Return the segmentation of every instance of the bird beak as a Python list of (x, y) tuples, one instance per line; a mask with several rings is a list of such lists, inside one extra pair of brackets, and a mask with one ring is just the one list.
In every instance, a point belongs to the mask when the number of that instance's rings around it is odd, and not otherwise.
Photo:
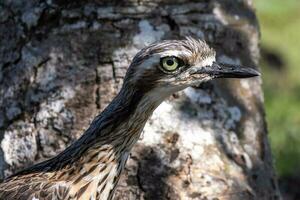
[(226, 64), (214, 62), (212, 65), (212, 66), (203, 67), (193, 72), (196, 74), (207, 74), (212, 77), (215, 78), (248, 78), (258, 76), (260, 76), (260, 73), (257, 71), (251, 68), (248, 68), (240, 66), (230, 64)]

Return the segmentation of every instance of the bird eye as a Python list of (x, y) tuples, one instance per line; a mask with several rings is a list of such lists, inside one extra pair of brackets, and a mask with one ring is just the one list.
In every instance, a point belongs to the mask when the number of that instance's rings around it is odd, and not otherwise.
[(170, 57), (165, 57), (161, 59), (161, 65), (162, 69), (168, 72), (172, 72), (176, 70), (179, 66), (180, 68), (181, 63), (179, 59), (178, 58), (173, 56), (168, 56)]

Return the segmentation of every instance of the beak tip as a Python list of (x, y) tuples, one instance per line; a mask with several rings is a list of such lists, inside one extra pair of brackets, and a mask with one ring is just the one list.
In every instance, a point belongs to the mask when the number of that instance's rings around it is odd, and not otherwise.
[(258, 71), (254, 69), (249, 68), (252, 70), (249, 70), (249, 75), (248, 73), (250, 79), (251, 76), (252, 77), (261, 76), (261, 73)]

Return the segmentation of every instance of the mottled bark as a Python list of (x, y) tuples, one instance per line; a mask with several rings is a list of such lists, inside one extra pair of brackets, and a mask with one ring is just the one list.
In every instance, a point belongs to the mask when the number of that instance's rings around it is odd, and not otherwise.
[[(204, 39), (217, 50), (218, 60), (230, 63), (236, 63), (248, 66), (257, 66), (259, 53), (258, 43), (259, 39), (258, 25), (251, 0), (158, 1), (139, 0), (123, 1), (69, 1), (55, 0), (43, 1), (27, 0), (13, 1), (5, 0), (0, 3), (0, 145), (0, 179), (16, 171), (32, 164), (51, 157), (61, 151), (82, 134), (91, 121), (110, 101), (119, 89), (127, 67), (134, 54), (145, 45), (158, 40), (183, 37), (189, 35)], [(274, 172), (264, 116), (263, 101), (260, 78), (242, 80), (213, 81), (196, 88), (189, 88), (179, 94), (175, 94), (158, 108), (145, 128), (142, 137), (134, 148), (118, 187), (115, 199), (279, 199), (279, 193)]]

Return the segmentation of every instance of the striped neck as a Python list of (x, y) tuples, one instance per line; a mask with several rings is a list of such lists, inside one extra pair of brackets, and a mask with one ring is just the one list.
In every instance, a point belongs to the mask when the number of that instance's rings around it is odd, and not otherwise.
[(162, 102), (162, 98), (153, 98), (152, 93), (144, 93), (139, 91), (129, 90), (123, 88), (112, 102), (93, 122), (90, 127), (82, 137), (78, 141), (75, 145), (80, 149), (79, 154), (81, 158), (76, 161), (79, 166), (83, 166), (79, 174), (71, 179), (72, 187), (71, 194), (79, 196), (82, 195), (82, 199), (90, 199), (90, 197), (95, 197), (95, 199), (111, 199), (115, 188), (118, 182), (120, 175), (127, 160), (130, 151), (132, 147), (138, 140), (147, 120), (158, 105)]
[(82, 199), (102, 199), (104, 200), (111, 199), (121, 173), (126, 162), (131, 149), (138, 139), (146, 122), (157, 106), (161, 103), (163, 99), (159, 93), (158, 95), (154, 92), (148, 92), (127, 88), (133, 88), (125, 86), (103, 112), (98, 116), (94, 120), (84, 134), (74, 143), (54, 158), (33, 166), (15, 175), (21, 175), (34, 172), (39, 173), (41, 172), (49, 175), (49, 181), (54, 182), (59, 185), (62, 184), (68, 187), (67, 198)]

